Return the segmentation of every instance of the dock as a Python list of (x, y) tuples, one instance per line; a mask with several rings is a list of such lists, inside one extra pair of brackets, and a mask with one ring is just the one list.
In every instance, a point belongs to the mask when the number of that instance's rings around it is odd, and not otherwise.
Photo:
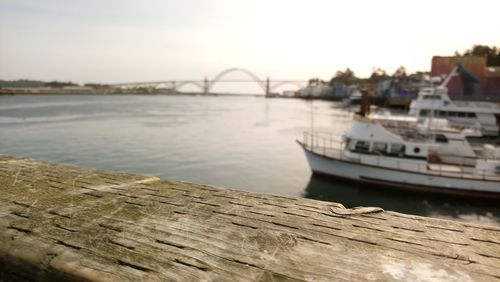
[(157, 177), (99, 170), (45, 162), (31, 159), (0, 155), (0, 281), (83, 281), (368, 281), (500, 281), (500, 226), (488, 226), (403, 214), (374, 207), (346, 208), (339, 203), (325, 202), (308, 199), (246, 192), (190, 183), (162, 180)]

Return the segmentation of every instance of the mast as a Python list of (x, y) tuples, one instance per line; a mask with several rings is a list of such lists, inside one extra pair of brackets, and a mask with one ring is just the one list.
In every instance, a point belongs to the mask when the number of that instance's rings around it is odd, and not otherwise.
[(453, 77), (458, 74), (458, 68), (456, 65), (451, 72), (448, 75), (439, 86), (439, 88), (444, 88), (449, 83), (452, 78)]

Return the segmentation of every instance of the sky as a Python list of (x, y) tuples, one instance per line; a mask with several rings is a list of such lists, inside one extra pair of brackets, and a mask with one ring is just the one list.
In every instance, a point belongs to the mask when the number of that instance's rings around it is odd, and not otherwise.
[[(432, 55), (453, 55), (455, 51), (462, 52), (476, 44), (500, 46), (500, 0), (453, 1), (449, 0), (432, 1), (360, 0), (339, 1), (329, 0), (74, 0), (0, 0), (0, 79), (27, 79), (109, 83), (212, 78), (225, 69), (236, 67), (247, 69), (261, 78), (306, 80), (313, 77), (329, 80), (339, 70), (352, 69), (358, 77), (368, 77), (374, 68), (379, 67), (391, 74), (401, 65), (409, 71), (429, 71)], [(247, 78), (243, 73), (231, 73), (228, 78)]]

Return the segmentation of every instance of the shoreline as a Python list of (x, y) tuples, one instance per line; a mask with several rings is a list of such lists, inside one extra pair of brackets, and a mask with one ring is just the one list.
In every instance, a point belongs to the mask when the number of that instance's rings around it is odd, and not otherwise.
[(211, 93), (207, 94), (199, 93), (109, 93), (101, 92), (99, 93), (0, 93), (0, 96), (250, 96), (265, 97), (265, 95), (259, 94), (242, 94), (220, 93)]

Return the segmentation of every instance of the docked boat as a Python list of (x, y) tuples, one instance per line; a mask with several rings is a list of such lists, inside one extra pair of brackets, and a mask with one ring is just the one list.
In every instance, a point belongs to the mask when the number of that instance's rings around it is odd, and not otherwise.
[(362, 97), (362, 93), (358, 90), (356, 90), (348, 96), (342, 100), (342, 104), (344, 107), (356, 105), (360, 105), (361, 103)]
[(409, 189), (500, 198), (500, 149), (487, 144), (480, 148), (473, 148), (466, 139), (470, 131), (446, 128), (435, 128), (431, 130), (427, 127), (404, 126), (401, 120), (394, 119), (379, 120), (356, 116), (346, 134), (341, 138), (336, 138), (330, 134), (312, 133), (305, 133), (303, 141), (297, 141), (304, 150), (311, 169), (316, 174), (321, 174), (366, 183)]
[(417, 98), (410, 103), (409, 111), (409, 115), (421, 118), (436, 117), (448, 119), (452, 123), (457, 126), (472, 127), (479, 128), (484, 136), (499, 136), (500, 112), (500, 107), (498, 103), (486, 102), (458, 101), (452, 101), (448, 95), (446, 86), (436, 87), (437, 88), (430, 87), (422, 88), (419, 92)]

